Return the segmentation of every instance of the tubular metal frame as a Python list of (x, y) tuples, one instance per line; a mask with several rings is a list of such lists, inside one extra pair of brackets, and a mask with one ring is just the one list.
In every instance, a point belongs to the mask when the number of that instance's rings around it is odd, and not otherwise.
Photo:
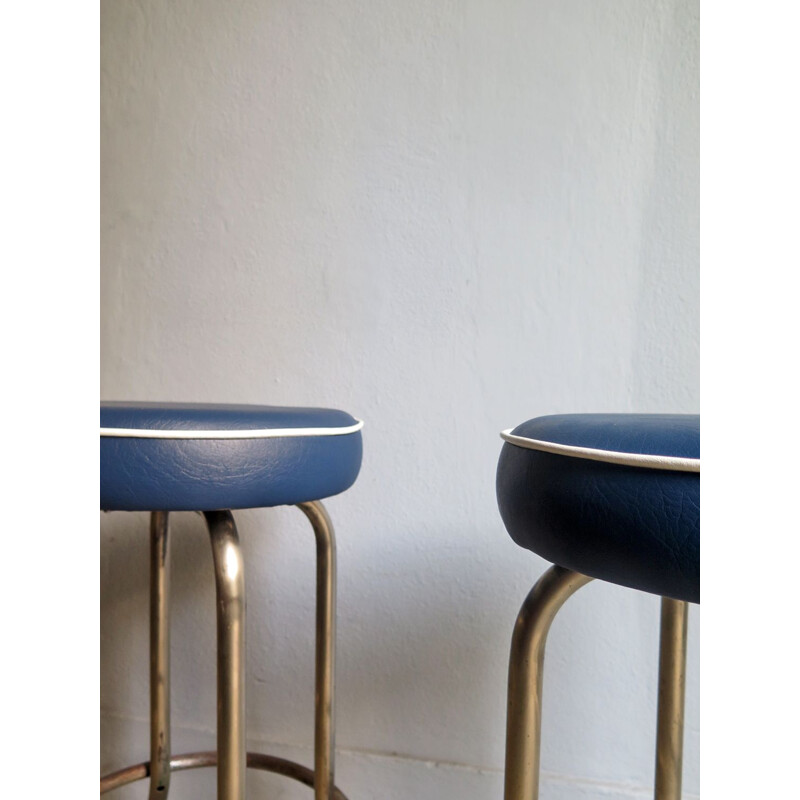
[(315, 800), (348, 800), (334, 784), (334, 677), (335, 655), (336, 555), (333, 526), (322, 502), (314, 501), (297, 505), (310, 521), (316, 540), (316, 604), (314, 770), (287, 760), (259, 753), (247, 753), (245, 742), (245, 602), (244, 565), (236, 527), (230, 510), (204, 512), (211, 540), (216, 585), (217, 609), (217, 751), (172, 756), (170, 750), (169, 567), (168, 512), (151, 512), (150, 644), (151, 761), (124, 768), (100, 778), (100, 795), (143, 778), (150, 778), (149, 800), (167, 800), (171, 772), (195, 768), (217, 766), (218, 800), (244, 800), (246, 767), (273, 772), (313, 787)]
[(655, 785), (655, 800), (681, 800), (686, 662), (688, 618), (688, 606), (686, 602), (663, 597), (661, 607), (660, 648), (659, 664), (658, 709)]
[(204, 512), (211, 540), (216, 583), (217, 629), (217, 739), (218, 761), (217, 770), (218, 800), (245, 800), (246, 747), (245, 728), (245, 604), (244, 567), (237, 531), (230, 511)]
[[(531, 590), (522, 605), (513, 631), (509, 668), (504, 799), (509, 800), (539, 800), (542, 686), (545, 646), (551, 623), (562, 606), (576, 591), (590, 582), (592, 578), (559, 566), (551, 566)], [(659, 680), (656, 761), (655, 800), (681, 800), (683, 726), (688, 602), (662, 597), (661, 613)]]
[[(295, 762), (264, 754), (247, 752), (247, 768), (275, 773), (295, 780), (309, 787), (314, 787), (314, 771)], [(109, 774), (101, 780), (101, 794), (143, 779), (150, 775), (150, 762), (143, 762)], [(204, 751), (173, 756), (170, 761), (171, 772), (175, 772), (200, 768), (213, 767), (217, 765), (217, 751)], [(332, 800), (348, 800), (343, 792), (337, 787), (333, 787)]]
[(150, 735), (151, 749), (150, 762), (151, 766), (149, 800), (161, 800), (167, 797), (169, 791), (171, 746), (170, 739), (170, 647), (169, 598), (170, 558), (168, 525), (169, 519), (167, 512), (152, 512), (151, 517), (150, 582)]
[(335, 537), (332, 524), (321, 502), (308, 502), (298, 506), (310, 521), (316, 538), (316, 599), (315, 684), (315, 717), (314, 750), (315, 800), (330, 800), (334, 785), (334, 697), (335, 641), (336, 573), (336, 554)]

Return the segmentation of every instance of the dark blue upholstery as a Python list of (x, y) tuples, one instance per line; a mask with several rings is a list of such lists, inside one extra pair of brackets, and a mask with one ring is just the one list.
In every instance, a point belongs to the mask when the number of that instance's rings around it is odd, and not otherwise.
[[(503, 446), (497, 471), (497, 494), (502, 519), (515, 542), (556, 564), (599, 579), (677, 599), (700, 602), (699, 472), (631, 466), (522, 447), (508, 442)], [(521, 424), (512, 433), (532, 440), (621, 453), (699, 459), (699, 416), (689, 415), (626, 415), (582, 414), (541, 417)]]
[[(362, 441), (360, 431), (335, 435), (297, 435), (308, 429), (339, 429), (354, 426), (356, 419), (338, 410), (229, 405), (124, 403), (101, 403), (101, 464), (101, 507), (105, 510), (208, 510), (276, 506), (321, 499), (343, 492), (353, 484), (361, 467)], [(254, 438), (191, 438), (193, 432), (220, 432), (220, 437), (234, 435), (226, 432), (290, 429), (278, 438), (261, 435)], [(135, 429), (145, 432), (184, 431), (189, 438), (143, 438), (115, 435), (114, 430)]]

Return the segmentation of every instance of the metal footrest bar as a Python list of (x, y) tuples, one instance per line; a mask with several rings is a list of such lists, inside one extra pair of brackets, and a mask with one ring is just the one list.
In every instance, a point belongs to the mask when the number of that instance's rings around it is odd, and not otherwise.
[[(246, 760), (247, 768), (274, 773), (293, 779), (311, 788), (314, 787), (314, 771), (293, 761), (260, 753), (248, 752)], [(123, 786), (146, 778), (150, 776), (150, 762), (144, 762), (120, 770), (102, 777), (100, 781), (100, 791), (101, 795)], [(217, 751), (205, 751), (178, 755), (170, 758), (170, 771), (175, 772), (192, 769), (217, 766)], [(349, 800), (341, 790), (334, 786), (331, 800)]]

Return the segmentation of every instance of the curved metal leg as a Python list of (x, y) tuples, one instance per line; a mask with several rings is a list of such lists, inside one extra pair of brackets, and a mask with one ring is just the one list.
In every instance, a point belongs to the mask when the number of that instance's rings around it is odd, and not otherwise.
[(311, 522), (316, 538), (317, 566), (316, 575), (316, 593), (315, 697), (314, 778), (315, 800), (331, 800), (334, 793), (334, 691), (335, 645), (336, 569), (336, 555), (335, 538), (332, 524), (321, 502), (315, 501), (297, 505)]
[(150, 735), (151, 743), (149, 800), (167, 800), (170, 781), (170, 641), (169, 618), (169, 577), (170, 567), (167, 512), (153, 512), (151, 516), (150, 585)]
[[(151, 553), (154, 579), (151, 583), (151, 646), (151, 729), (153, 733), (151, 761), (130, 766), (100, 777), (100, 795), (149, 776), (154, 787), (150, 800), (165, 800), (170, 772), (218, 765), (218, 800), (244, 800), (245, 767), (276, 773), (314, 787), (315, 800), (346, 800), (345, 796), (334, 784), (334, 739), (333, 735), (336, 573), (335, 536), (330, 520), (321, 502), (311, 502), (298, 505), (312, 524), (316, 539), (317, 563), (316, 651), (315, 656), (315, 769), (262, 753), (245, 753), (244, 694), (244, 639), (245, 605), (243, 562), (233, 517), (229, 511), (204, 512), (210, 532), (214, 561), (217, 591), (218, 687), (218, 751), (170, 756), (169, 739), (169, 665), (167, 614), (168, 584), (167, 515), (159, 513), (152, 516), (153, 539)], [(164, 792), (152, 795), (163, 783)], [(156, 539), (156, 531), (164, 533)]]
[(244, 693), (245, 689), (244, 671), (245, 665), (245, 594), (243, 562), (237, 531), (230, 511), (205, 512), (210, 535), (215, 569), (217, 601), (217, 694), (218, 800), (244, 800), (246, 757)]
[(659, 667), (655, 794), (656, 800), (681, 800), (684, 713), (688, 612), (688, 606), (686, 602), (663, 597), (661, 607), (660, 652)]
[(539, 759), (540, 755), (542, 679), (546, 639), (551, 624), (557, 612), (569, 597), (592, 579), (587, 576), (553, 565), (538, 581), (525, 599), (518, 615), (512, 639), (509, 669), (504, 800), (538, 800)]

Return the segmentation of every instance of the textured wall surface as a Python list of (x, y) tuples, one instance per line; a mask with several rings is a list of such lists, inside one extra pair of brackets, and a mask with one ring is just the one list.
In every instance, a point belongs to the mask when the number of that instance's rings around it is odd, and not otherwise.
[[(238, 0), (110, 1), (102, 3), (102, 387), (104, 399), (224, 401), (340, 407), (365, 420), (363, 473), (353, 490), (328, 502), (339, 536), (338, 773), (350, 797), (486, 800), (501, 797), (508, 646), (517, 608), (546, 563), (510, 542), (495, 507), (494, 480), (501, 429), (538, 414), (577, 411), (696, 411), (698, 406), (698, 12), (696, 0), (471, 0), (440, 2)], [(571, 600), (554, 626), (548, 648), (543, 744), (544, 798), (644, 798), (653, 776), (658, 599), (594, 583)], [(309, 761), (312, 736), (313, 538), (298, 511), (278, 509), (243, 512), (238, 518), (248, 564), (248, 731), (252, 746)], [(145, 514), (102, 516), (102, 767), (109, 770), (147, 757), (147, 522)], [(211, 747), (215, 705), (213, 581), (209, 548), (199, 516), (174, 516), (174, 751)], [(698, 613), (690, 617), (685, 791), (698, 792)], [(210, 773), (177, 775), (171, 793), (177, 799), (214, 797)], [(307, 789), (257, 775), (252, 788), (271, 786), (275, 798), (308, 798)], [(140, 786), (118, 797), (143, 797)]]

